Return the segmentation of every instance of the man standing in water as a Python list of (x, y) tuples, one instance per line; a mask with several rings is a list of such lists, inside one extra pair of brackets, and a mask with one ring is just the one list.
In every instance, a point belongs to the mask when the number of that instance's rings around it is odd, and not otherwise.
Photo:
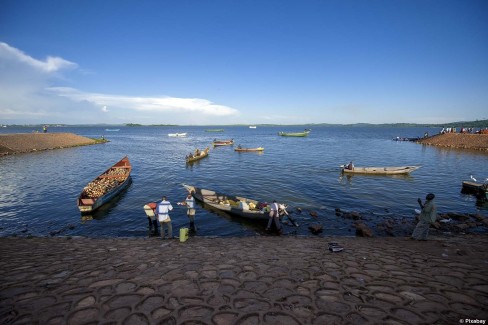
[(161, 236), (164, 240), (165, 236), (165, 229), (164, 225), (166, 224), (168, 229), (168, 238), (172, 240), (172, 228), (171, 219), (169, 215), (169, 211), (173, 210), (173, 207), (169, 201), (168, 202), (165, 196), (163, 196), (161, 202), (159, 202), (156, 209), (159, 221), (161, 226)]
[(189, 230), (195, 232), (196, 228), (194, 223), (195, 219), (195, 215), (196, 211), (195, 206), (195, 200), (193, 196), (192, 195), (193, 191), (189, 193), (188, 194), (184, 202), (181, 202), (182, 205), (186, 205), (187, 209), (187, 215), (190, 221), (190, 225)]
[(424, 205), (419, 197), (418, 202), (422, 210), (419, 217), (419, 221), (416, 226), (412, 234), (411, 239), (420, 240), (427, 240), (430, 225), (436, 221), (437, 215), (436, 207), (433, 201), (435, 195), (431, 193), (426, 195), (426, 200)]

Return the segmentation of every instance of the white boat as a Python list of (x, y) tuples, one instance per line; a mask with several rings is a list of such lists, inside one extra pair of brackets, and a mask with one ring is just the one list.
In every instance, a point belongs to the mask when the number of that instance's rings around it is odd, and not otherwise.
[(256, 129), (256, 126), (252, 126), (254, 125), (250, 126), (249, 127), (249, 128), (254, 129)]
[(186, 137), (187, 133), (169, 133), (168, 136), (171, 137)]

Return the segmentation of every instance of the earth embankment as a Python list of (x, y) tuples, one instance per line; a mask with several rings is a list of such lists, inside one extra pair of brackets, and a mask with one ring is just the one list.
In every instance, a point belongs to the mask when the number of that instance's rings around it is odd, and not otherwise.
[(419, 140), (418, 143), (443, 147), (479, 150), (488, 151), (488, 134), (476, 134), (454, 133), (445, 133)]
[(93, 139), (70, 133), (23, 133), (19, 134), (8, 134), (0, 135), (0, 155), (4, 155), (39, 151), (72, 147), (95, 144), (102, 142), (99, 140)]

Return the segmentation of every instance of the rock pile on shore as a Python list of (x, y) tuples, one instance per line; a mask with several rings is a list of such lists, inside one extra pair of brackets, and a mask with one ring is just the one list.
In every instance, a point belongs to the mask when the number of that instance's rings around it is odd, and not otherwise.
[(488, 134), (476, 134), (454, 133), (447, 133), (443, 134), (435, 135), (434, 136), (419, 140), (418, 143), (423, 144), (439, 146), (444, 147), (454, 148), (469, 149), (488, 151)]

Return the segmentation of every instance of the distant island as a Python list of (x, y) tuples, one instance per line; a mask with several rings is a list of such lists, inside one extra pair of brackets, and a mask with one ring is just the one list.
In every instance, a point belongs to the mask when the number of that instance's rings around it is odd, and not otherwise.
[[(266, 126), (304, 126), (313, 127), (317, 126), (330, 127), (335, 127), (339, 126), (344, 127), (396, 127), (400, 128), (411, 127), (418, 127), (461, 128), (461, 127), (468, 128), (488, 128), (488, 119), (482, 119), (484, 120), (466, 121), (461, 121), (435, 124), (435, 123), (428, 124), (412, 123), (380, 123), (382, 124), (366, 123), (340, 124), (326, 123), (294, 124), (251, 124), (262, 127)], [(117, 127), (123, 126), (128, 127), (143, 127), (147, 126), (162, 127), (171, 127), (188, 126), (203, 127), (216, 126), (218, 125), (189, 125), (167, 124), (153, 124), (147, 125), (136, 123), (114, 124), (81, 124), (81, 125), (53, 123), (54, 124), (44, 123), (42, 124), (27, 124), (23, 125), (15, 124), (7, 125), (9, 124), (2, 124), (2, 127), (23, 127), (38, 128), (47, 125), (50, 127)], [(227, 125), (219, 125), (217, 127), (230, 126), (247, 126), (250, 124), (231, 124)]]

